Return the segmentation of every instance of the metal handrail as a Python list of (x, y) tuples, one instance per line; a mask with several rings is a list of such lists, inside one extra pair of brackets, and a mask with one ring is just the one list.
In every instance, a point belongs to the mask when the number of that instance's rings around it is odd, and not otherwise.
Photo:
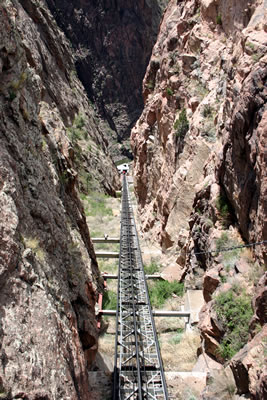
[[(120, 246), (117, 302), (116, 319), (116, 333), (115, 356), (113, 380), (113, 400), (139, 400), (151, 398), (157, 400), (168, 400), (167, 389), (157, 336), (150, 302), (148, 292), (136, 227), (131, 207), (128, 187), (126, 176), (123, 176), (123, 185), (121, 219)], [(101, 310), (102, 315), (106, 312)]]

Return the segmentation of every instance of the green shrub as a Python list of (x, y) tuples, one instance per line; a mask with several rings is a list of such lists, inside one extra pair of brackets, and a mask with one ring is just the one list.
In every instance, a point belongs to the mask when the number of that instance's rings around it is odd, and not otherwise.
[(186, 111), (185, 109), (181, 109), (183, 110), (180, 112), (178, 120), (176, 120), (174, 124), (174, 128), (178, 137), (180, 137), (184, 138), (186, 134), (189, 129), (189, 122), (187, 118)]
[(223, 232), (220, 237), (216, 241), (216, 250), (219, 252), (223, 249), (227, 247), (228, 247), (230, 240), (227, 232)]
[(168, 87), (166, 90), (166, 94), (169, 96), (173, 96), (173, 94), (174, 94), (172, 89)]
[(178, 328), (177, 331), (176, 335), (170, 339), (170, 343), (173, 344), (178, 344), (180, 343), (184, 333), (184, 329), (182, 328)]
[(208, 118), (206, 117), (211, 117), (213, 113), (213, 109), (212, 108), (209, 104), (205, 104), (203, 108), (202, 113), (203, 117)]
[(218, 295), (215, 300), (215, 310), (219, 320), (222, 325), (225, 332), (220, 345), (220, 355), (226, 360), (230, 359), (247, 343), (249, 334), (249, 323), (253, 313), (250, 296), (243, 291), (236, 285), (229, 290)]
[(9, 89), (9, 101), (11, 101), (11, 102), (15, 99), (17, 95), (16, 92), (11, 89), (10, 91)]
[(216, 17), (216, 24), (218, 25), (222, 25), (222, 17), (219, 13)]
[(151, 275), (155, 274), (159, 272), (160, 266), (154, 261), (150, 261), (152, 262), (148, 265), (145, 265), (144, 263), (144, 270), (145, 274), (150, 275)]
[(153, 90), (155, 85), (153, 81), (152, 82), (151, 80), (147, 82), (146, 86), (149, 90)]
[(80, 113), (76, 115), (74, 119), (73, 124), (70, 128), (67, 129), (67, 132), (70, 138), (71, 142), (74, 142), (72, 143), (77, 144), (77, 141), (83, 139), (81, 138), (85, 138), (85, 140), (88, 136), (88, 134), (85, 128), (86, 118)]
[(246, 42), (246, 46), (247, 46), (252, 50), (254, 51), (255, 49), (255, 45), (251, 42)]
[(221, 217), (222, 222), (223, 226), (228, 226), (230, 222), (231, 218), (230, 209), (229, 205), (228, 200), (225, 195), (221, 195), (217, 197), (215, 205)]
[(103, 301), (102, 308), (108, 310), (116, 310), (117, 306), (117, 295), (115, 292), (108, 290), (106, 291), (104, 291), (103, 297)]
[(263, 55), (262, 53), (256, 53), (252, 55), (252, 58), (254, 62), (255, 63), (259, 61)]
[(180, 343), (183, 335), (182, 333), (177, 333), (174, 337), (170, 339), (170, 343), (175, 345)]
[(184, 284), (177, 281), (170, 282), (168, 281), (158, 281), (149, 285), (149, 293), (150, 299), (152, 306), (160, 308), (165, 302), (168, 298), (172, 296), (172, 294), (175, 294), (179, 296), (183, 296), (184, 290)]

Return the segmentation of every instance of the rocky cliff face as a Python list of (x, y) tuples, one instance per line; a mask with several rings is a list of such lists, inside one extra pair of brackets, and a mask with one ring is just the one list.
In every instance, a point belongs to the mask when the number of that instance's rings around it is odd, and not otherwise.
[(85, 87), (91, 100), (96, 103), (101, 114), (108, 122), (112, 130), (116, 131), (119, 140), (129, 136), (130, 130), (142, 111), (143, 105), (141, 91), (141, 84), (157, 34), (163, 6), (166, 1), (151, 0), (125, 1), (78, 1), (72, 2), (66, 1), (48, 0), (47, 2), (59, 25), (64, 31), (74, 47), (76, 54), (76, 64), (79, 76)]
[(59, 29), (44, 2), (32, 0), (7, 0), (0, 4), (0, 111), (1, 115), (0, 138), (0, 360), (0, 397), (4, 399), (86, 399), (97, 398), (90, 388), (90, 373), (97, 350), (98, 335), (94, 307), (102, 284), (82, 205), (79, 199), (77, 188), (86, 191), (86, 185), (90, 184), (112, 194), (118, 187), (116, 169), (106, 152), (107, 144), (100, 131), (93, 111), (82, 86), (75, 74), (74, 61), (70, 48), (63, 34)]
[[(254, 316), (250, 323), (250, 338), (255, 337), (243, 354), (238, 353), (231, 365), (239, 394), (260, 398), (265, 389), (262, 368), (257, 366), (264, 357), (263, 347), (257, 347), (261, 336), (256, 335), (267, 322), (262, 316), (266, 294), (259, 279), (263, 273), (266, 260), (266, 242), (254, 247), (252, 252), (248, 250), (237, 250), (227, 253), (220, 253), (221, 249), (267, 240), (266, 219), (266, 157), (264, 146), (266, 139), (266, 86), (267, 56), (266, 1), (241, 1), (189, 0), (184, 2), (170, 1), (162, 22), (159, 35), (143, 83), (144, 111), (132, 131), (131, 138), (135, 162), (135, 189), (139, 203), (139, 214), (145, 237), (149, 237), (160, 243), (169, 266), (176, 267), (176, 277), (184, 280), (189, 288), (203, 288), (206, 305), (201, 315), (200, 328), (202, 334), (204, 351), (219, 362), (224, 364), (225, 359), (220, 352), (227, 336), (227, 326), (219, 319), (218, 301), (212, 300), (221, 293), (242, 296), (234, 285), (244, 288), (248, 299), (252, 299), (256, 289), (258, 295), (253, 301)], [(257, 362), (249, 365), (253, 352), (257, 353)], [(213, 392), (203, 398), (221, 398)], [(243, 386), (239, 383), (247, 378), (247, 385)]]

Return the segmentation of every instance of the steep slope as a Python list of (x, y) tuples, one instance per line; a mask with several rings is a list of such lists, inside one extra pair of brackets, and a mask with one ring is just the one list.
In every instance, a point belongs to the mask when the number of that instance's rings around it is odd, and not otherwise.
[(46, 0), (58, 23), (71, 42), (76, 52), (76, 64), (79, 76), (84, 85), (91, 100), (96, 103), (101, 114), (108, 122), (111, 128), (116, 131), (119, 140), (129, 137), (130, 130), (142, 111), (143, 105), (141, 91), (141, 84), (157, 34), (163, 6), (166, 1), (151, 0), (123, 1), (119, 0), (81, 1), (72, 2), (68, 1)]
[[(265, 151), (266, 133), (266, 81), (267, 67), (266, 48), (267, 44), (266, 1), (241, 1), (189, 0), (184, 2), (170, 1), (162, 22), (159, 35), (143, 83), (143, 90), (145, 105), (143, 113), (132, 131), (131, 138), (135, 162), (135, 189), (139, 204), (139, 214), (145, 237), (150, 238), (159, 243), (166, 256), (166, 265), (176, 271), (176, 277), (185, 280), (187, 288), (203, 288), (206, 305), (201, 314), (200, 328), (202, 336), (202, 351), (222, 364), (237, 353), (231, 364), (239, 394), (261, 399), (266, 390), (266, 371), (261, 368), (264, 357), (264, 345), (258, 345), (263, 337), (266, 341), (264, 309), (266, 302), (264, 267), (266, 263), (266, 218), (267, 214), (266, 197), (266, 156)], [(222, 304), (230, 304), (233, 308), (237, 297), (236, 304), (246, 304), (244, 311), (235, 308), (236, 313), (248, 318), (243, 321), (244, 330), (237, 333), (238, 340), (233, 338), (233, 322)], [(240, 246), (257, 242), (262, 242), (249, 250), (236, 249), (223, 254), (222, 249)], [(203, 398), (208, 399), (221, 398), (212, 388)], [(253, 310), (249, 307), (252, 300)], [(249, 339), (249, 345), (243, 347)]]
[(106, 151), (107, 144), (100, 131), (93, 110), (88, 102), (86, 94), (75, 74), (74, 60), (68, 43), (56, 24), (45, 3), (33, 0), (9, 1), (0, 4), (0, 111), (1, 115), (0, 136), (0, 363), (0, 397), (4, 399), (87, 399), (96, 398), (90, 389), (90, 373), (97, 350), (98, 335), (94, 307), (102, 284), (82, 205), (78, 195), (78, 189), (85, 191), (92, 186), (112, 194), (119, 186), (116, 169)]
[[(264, 67), (265, 35), (264, 31), (255, 32), (253, 20), (246, 30), (240, 31), (235, 15), (243, 15), (243, 26), (249, 22), (248, 13), (252, 13), (251, 9), (244, 15), (233, 7), (233, 14), (226, 14), (222, 6), (211, 4), (207, 11), (203, 4), (200, 10), (198, 2), (186, 2), (176, 7), (175, 2), (171, 2), (165, 15), (158, 42), (154, 48), (151, 61), (144, 80), (145, 110), (132, 133), (133, 149), (136, 156), (135, 170), (136, 174), (136, 186), (144, 222), (144, 231), (155, 224), (154, 232), (164, 249), (176, 243), (180, 230), (190, 214), (194, 197), (195, 185), (200, 182), (205, 162), (213, 149), (219, 153), (222, 140), (226, 135), (225, 131), (234, 133), (229, 119), (235, 110), (238, 118), (238, 107), (247, 110), (243, 118), (254, 118), (254, 110), (257, 106), (260, 119), (264, 105), (263, 95)], [(259, 100), (249, 109), (240, 98), (240, 91), (245, 94), (258, 84)], [(179, 226), (173, 226), (172, 213), (177, 217), (177, 212), (181, 214)], [(248, 239), (246, 216), (242, 223), (242, 233)], [(216, 25), (216, 15), (223, 23)], [(239, 100), (240, 106), (236, 105), (233, 95)], [(185, 184), (184, 197), (180, 194)], [(233, 109), (227, 110), (230, 101)], [(213, 7), (217, 8), (210, 17), (209, 12), (213, 12)], [(225, 128), (225, 120), (230, 125)], [(187, 116), (182, 112), (186, 108)], [(258, 152), (260, 158), (263, 152)]]

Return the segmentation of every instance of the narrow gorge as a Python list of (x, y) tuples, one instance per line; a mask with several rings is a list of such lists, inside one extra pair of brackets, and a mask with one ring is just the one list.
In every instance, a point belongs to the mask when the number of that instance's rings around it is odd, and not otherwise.
[[(102, 274), (107, 266), (96, 257), (97, 247), (91, 239), (105, 234), (118, 235), (121, 181), (116, 164), (129, 162), (133, 183), (132, 195), (136, 202), (136, 216), (144, 262), (147, 255), (152, 273), (160, 273), (166, 284), (170, 283), (170, 299), (160, 308), (184, 306), (185, 300), (178, 300), (178, 288), (184, 287), (183, 293), (198, 293), (204, 301), (189, 330), (198, 338), (194, 343), (182, 341), (177, 355), (190, 348), (191, 365), (185, 371), (194, 377), (188, 381), (178, 374), (167, 380), (170, 399), (192, 400), (265, 399), (267, 395), (267, 327), (266, 322), (267, 292), (266, 288), (267, 208), (267, 111), (266, 107), (267, 47), (267, 0), (262, 0), (98, 0), (0, 0), (0, 352), (0, 400), (111, 400), (112, 358), (101, 344), (100, 337), (114, 326), (103, 318), (99, 330), (98, 297), (107, 292)], [(172, 330), (176, 337), (168, 342), (170, 353), (178, 348), (183, 330), (161, 320), (156, 326), (166, 333)], [(165, 371), (179, 372), (179, 359), (175, 365), (163, 354)], [(204, 385), (194, 380), (198, 373), (204, 376)], [(164, 336), (160, 336), (161, 350), (165, 349)]]

